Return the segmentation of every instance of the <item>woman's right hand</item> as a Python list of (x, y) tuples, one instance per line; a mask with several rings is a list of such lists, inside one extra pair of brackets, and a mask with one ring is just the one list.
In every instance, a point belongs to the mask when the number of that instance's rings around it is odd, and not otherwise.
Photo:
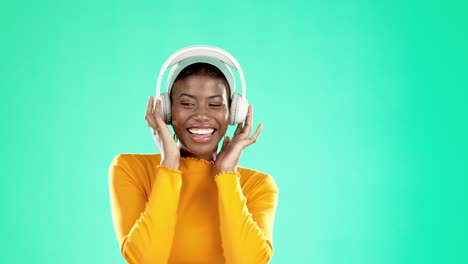
[(161, 103), (158, 99), (153, 113), (154, 96), (150, 96), (146, 111), (145, 118), (147, 122), (153, 133), (153, 137), (156, 144), (161, 153), (161, 165), (165, 166), (169, 168), (178, 169), (179, 167), (180, 155), (180, 151), (168, 127), (162, 118), (160, 112), (160, 107)]

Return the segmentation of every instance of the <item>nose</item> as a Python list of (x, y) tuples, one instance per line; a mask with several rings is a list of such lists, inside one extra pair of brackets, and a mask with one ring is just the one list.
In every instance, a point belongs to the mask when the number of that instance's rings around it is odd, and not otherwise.
[(198, 121), (206, 121), (211, 119), (210, 115), (209, 117), (208, 109), (204, 106), (198, 106), (194, 111), (194, 113), (193, 118)]

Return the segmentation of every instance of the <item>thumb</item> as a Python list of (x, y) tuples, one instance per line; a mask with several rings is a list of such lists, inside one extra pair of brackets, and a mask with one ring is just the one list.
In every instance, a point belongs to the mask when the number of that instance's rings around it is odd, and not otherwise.
[(226, 136), (223, 142), (221, 150), (222, 151), (228, 146), (230, 141), (230, 137), (228, 136)]

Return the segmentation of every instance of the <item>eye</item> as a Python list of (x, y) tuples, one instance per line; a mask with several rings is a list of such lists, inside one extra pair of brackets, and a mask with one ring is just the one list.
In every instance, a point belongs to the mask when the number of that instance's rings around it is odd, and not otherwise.
[(209, 104), (209, 106), (214, 107), (220, 107), (223, 105), (221, 104)]
[(182, 104), (181, 102), (181, 105), (186, 106), (194, 106), (194, 104), (192, 103), (187, 103), (183, 102)]

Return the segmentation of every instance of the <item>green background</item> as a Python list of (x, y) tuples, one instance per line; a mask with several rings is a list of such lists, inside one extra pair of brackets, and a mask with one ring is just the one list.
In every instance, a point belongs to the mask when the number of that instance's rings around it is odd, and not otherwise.
[(269, 173), (274, 177), (280, 189), (280, 199), (275, 223), (273, 263), (468, 263), (468, 200), (467, 195), (468, 155), (467, 88), (468, 6), (465, 1), (291, 1), (100, 1), (3, 1), (0, 7), (2, 123), (1, 136), (1, 263), (126, 263), (121, 258), (111, 219), (108, 188), (108, 168), (113, 157), (120, 153), (158, 153), (144, 118), (148, 95), (154, 95), (156, 76), (164, 60), (176, 50), (189, 45), (201, 44), (218, 46), (232, 53), (243, 67), (248, 87), (248, 99), (255, 107), (255, 123), (265, 124), (259, 140), (244, 152), (240, 165)]

